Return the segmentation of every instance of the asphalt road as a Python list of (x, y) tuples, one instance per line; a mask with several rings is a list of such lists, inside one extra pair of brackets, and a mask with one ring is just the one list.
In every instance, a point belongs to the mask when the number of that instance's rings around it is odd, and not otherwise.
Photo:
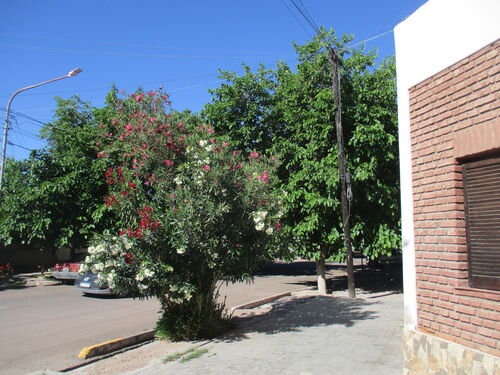
[[(76, 357), (82, 348), (117, 338), (128, 336), (153, 328), (158, 317), (159, 305), (156, 300), (141, 300), (129, 298), (103, 297), (84, 297), (69, 285), (58, 284), (16, 289), (0, 289), (0, 374), (17, 375), (43, 369), (61, 370), (83, 362)], [(283, 292), (300, 290), (315, 283), (314, 263), (309, 262), (297, 262), (290, 265), (277, 264), (269, 267), (255, 278), (252, 284), (242, 283), (221, 286), (221, 298), (226, 298), (226, 306), (231, 307)], [(330, 277), (344, 274), (344, 267), (330, 266), (329, 271)]]

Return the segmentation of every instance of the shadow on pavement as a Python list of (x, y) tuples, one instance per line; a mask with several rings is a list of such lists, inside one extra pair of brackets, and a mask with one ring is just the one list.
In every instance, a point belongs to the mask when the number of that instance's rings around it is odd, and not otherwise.
[(345, 297), (319, 296), (310, 296), (306, 297), (294, 297), (286, 301), (276, 303), (269, 312), (254, 317), (242, 318), (235, 318), (235, 321), (237, 329), (219, 338), (218, 340), (229, 342), (234, 341), (238, 341), (246, 339), (250, 333), (257, 333), (274, 334), (284, 332), (295, 332), (300, 331), (304, 328), (316, 327), (334, 325), (342, 325), (347, 327), (351, 327), (361, 320), (374, 319), (378, 317), (376, 313), (366, 308), (371, 305), (378, 304), (379, 302), (360, 299), (352, 299)]
[[(393, 265), (388, 265), (375, 268), (357, 266), (355, 269), (355, 287), (369, 293), (390, 292), (403, 293), (402, 276), (402, 264), (395, 264)], [(347, 290), (347, 276), (343, 274), (341, 275), (335, 275), (331, 277), (327, 276), (327, 286), (329, 293), (337, 291)], [(304, 285), (304, 287), (316, 287), (316, 281), (305, 281), (307, 282), (289, 283), (296, 285)]]
[[(269, 264), (261, 268), (262, 269), (255, 274), (260, 276), (265, 275), (274, 276), (278, 275), (283, 276), (291, 276), (298, 275), (302, 276), (307, 275), (316, 275), (316, 265), (314, 261), (295, 261), (290, 263), (278, 262)], [(345, 265), (333, 264), (329, 264), (327, 263), (325, 267), (328, 274), (328, 271), (345, 269)]]

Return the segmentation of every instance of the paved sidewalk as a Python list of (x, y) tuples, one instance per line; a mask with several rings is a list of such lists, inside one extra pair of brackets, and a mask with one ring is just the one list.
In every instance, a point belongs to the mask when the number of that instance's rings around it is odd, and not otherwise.
[[(103, 362), (74, 370), (70, 374), (118, 373), (127, 375), (202, 374), (272, 374), (317, 375), (322, 374), (391, 375), (402, 375), (402, 342), (403, 294), (365, 294), (354, 301), (337, 293), (333, 296), (317, 296), (310, 292), (304, 292), (258, 308), (258, 316), (240, 321), (240, 328), (225, 337), (206, 342), (196, 343), (153, 343), (136, 350), (142, 350), (149, 363), (133, 370), (114, 371)], [(163, 364), (162, 360), (171, 354), (186, 352), (195, 353), (201, 349), (208, 351), (199, 357), (183, 362), (179, 359)], [(124, 359), (114, 358), (125, 362), (126, 353), (122, 353)], [(251, 311), (239, 311), (240, 316)]]

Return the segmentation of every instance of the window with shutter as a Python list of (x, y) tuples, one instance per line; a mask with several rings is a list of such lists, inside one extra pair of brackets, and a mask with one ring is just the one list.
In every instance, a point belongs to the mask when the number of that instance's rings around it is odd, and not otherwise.
[(500, 157), (495, 157), (478, 161), (463, 163), (463, 171), (464, 191), (467, 226), (468, 262), (469, 272), (469, 283), (471, 287), (489, 289), (500, 290)]

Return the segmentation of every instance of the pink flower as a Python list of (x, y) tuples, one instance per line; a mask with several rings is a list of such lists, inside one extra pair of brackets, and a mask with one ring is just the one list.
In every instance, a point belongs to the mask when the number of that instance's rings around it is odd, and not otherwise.
[(164, 160), (164, 162), (167, 166), (171, 167), (174, 166), (174, 162), (173, 162), (170, 160)]
[(126, 264), (131, 264), (133, 261), (133, 255), (130, 253), (126, 253), (124, 259)]
[(177, 127), (178, 125), (178, 128), (182, 128), (183, 127), (183, 123), (178, 123)]
[(256, 152), (251, 152), (250, 155), (251, 159), (252, 157), (255, 158), (259, 157), (259, 154)]
[(174, 194), (170, 194), (169, 197), (171, 198), (175, 198), (175, 195)]
[(222, 145), (222, 147), (227, 147), (228, 145), (228, 143), (227, 142), (223, 142)]
[(215, 131), (213, 129), (209, 128), (208, 127), (206, 131), (209, 133), (214, 133)]
[(207, 171), (210, 170), (210, 166), (208, 165), (206, 165), (202, 168)]
[(125, 125), (125, 127), (128, 131), (132, 131), (133, 128), (131, 124), (129, 123)]
[(144, 97), (144, 94), (140, 94), (136, 96), (135, 101), (138, 102)]

